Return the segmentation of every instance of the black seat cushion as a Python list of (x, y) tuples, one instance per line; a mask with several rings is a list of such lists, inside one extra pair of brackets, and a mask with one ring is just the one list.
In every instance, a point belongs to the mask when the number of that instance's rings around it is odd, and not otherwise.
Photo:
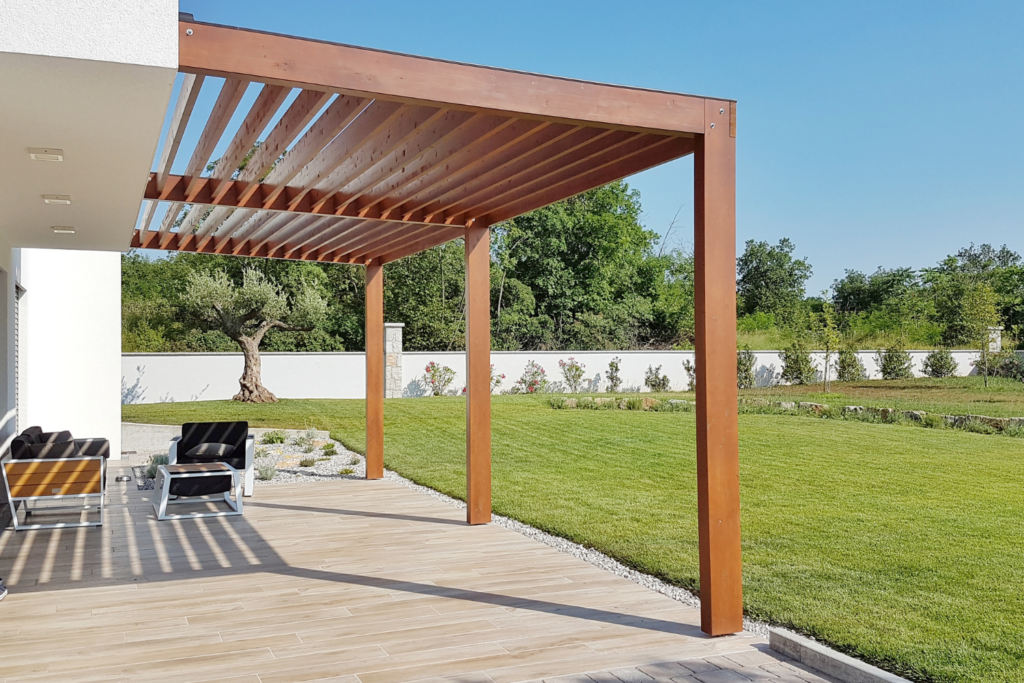
[(169, 495), (182, 497), (201, 496), (218, 494), (230, 491), (232, 486), (232, 474), (225, 474), (216, 476), (178, 478), (170, 480)]
[(225, 458), (232, 458), (235, 451), (235, 446), (229, 444), (219, 443), (201, 443), (187, 451), (186, 456), (197, 461), (223, 462)]
[(12, 452), (12, 456), (16, 459), (55, 459), (79, 457), (81, 454), (77, 444), (73, 441), (69, 441), (31, 444), (26, 447), (27, 455), (16, 456)]
[(87, 439), (73, 439), (83, 456), (101, 456), (105, 458), (109, 458), (111, 452), (109, 440), (100, 438), (91, 438)]

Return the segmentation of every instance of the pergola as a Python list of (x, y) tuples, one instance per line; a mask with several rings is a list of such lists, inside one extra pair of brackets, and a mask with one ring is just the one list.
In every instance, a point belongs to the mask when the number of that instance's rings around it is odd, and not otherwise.
[[(696, 270), (697, 464), (702, 630), (714, 636), (742, 631), (735, 319), (735, 154), (736, 108), (735, 101), (600, 84), (444, 61), (197, 22), (186, 15), (179, 24), (179, 70), (184, 76), (156, 167), (147, 184), (142, 222), (133, 235), (131, 247), (364, 265), (366, 270), (366, 469), (369, 480), (383, 477), (384, 337), (382, 266), (387, 263), (458, 238), (465, 239), (467, 296), (467, 523), (488, 523), (491, 515), (490, 274), (489, 226), (674, 159), (694, 154), (694, 242)], [(182, 175), (171, 174), (201, 89), (217, 89), (216, 100), (200, 134)], [(248, 88), (259, 87), (258, 95), (233, 132), (228, 129)], [(222, 137), (229, 142), (211, 171), (206, 170)], [(160, 202), (170, 205), (159, 224), (153, 219)], [(258, 142), (243, 170), (235, 171)], [(193, 206), (177, 226), (184, 205)]]

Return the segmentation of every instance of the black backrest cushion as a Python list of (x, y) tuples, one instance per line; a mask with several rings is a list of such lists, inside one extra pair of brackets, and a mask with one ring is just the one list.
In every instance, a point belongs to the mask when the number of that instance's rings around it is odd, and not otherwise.
[(65, 430), (64, 431), (54, 432), (42, 432), (36, 437), (37, 443), (60, 443), (72, 441), (73, 437), (69, 431)]
[(17, 459), (28, 459), (33, 457), (28, 447), (36, 443), (32, 435), (27, 435), (23, 434), (13, 439), (10, 447), (12, 458)]
[(57, 442), (34, 444), (29, 445), (28, 448), (32, 458), (43, 459), (56, 459), (78, 457), (80, 453), (78, 446), (74, 441), (66, 441), (62, 442)]
[(40, 426), (30, 426), (23, 431), (21, 436), (31, 437), (34, 441), (43, 431)]
[(237, 422), (219, 422), (185, 423), (182, 427), (182, 438), (178, 445), (178, 454), (187, 453), (193, 448), (203, 443), (221, 443), (234, 446), (236, 451), (244, 453), (246, 439), (248, 435), (248, 423), (244, 421)]
[(232, 457), (236, 450), (233, 445), (218, 443), (202, 443), (188, 450), (185, 454), (188, 458), (213, 462), (222, 462), (224, 459)]

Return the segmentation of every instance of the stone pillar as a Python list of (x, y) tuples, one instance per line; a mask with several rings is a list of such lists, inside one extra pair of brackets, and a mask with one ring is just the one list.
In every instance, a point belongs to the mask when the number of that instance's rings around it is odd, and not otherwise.
[(400, 398), (403, 394), (402, 358), (402, 329), (405, 323), (385, 323), (385, 398)]

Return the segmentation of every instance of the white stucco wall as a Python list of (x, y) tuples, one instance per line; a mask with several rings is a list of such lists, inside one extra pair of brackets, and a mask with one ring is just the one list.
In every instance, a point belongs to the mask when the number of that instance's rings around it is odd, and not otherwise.
[[(243, 365), (242, 354), (123, 354), (121, 361), (121, 396), (123, 404), (230, 399), (237, 391)], [(693, 351), (535, 351), (531, 352), (492, 352), (491, 359), (496, 373), (507, 375), (498, 391), (509, 389), (521, 375), (527, 362), (532, 359), (544, 368), (550, 381), (561, 381), (558, 361), (573, 357), (584, 364), (586, 377), (597, 381), (597, 391), (606, 388), (608, 363), (618, 356), (623, 387), (644, 387), (644, 375), (648, 366), (661, 366), (661, 372), (669, 377), (672, 390), (686, 390), (688, 380), (682, 361), (693, 361)], [(263, 383), (280, 398), (364, 398), (365, 366), (363, 353), (262, 353)], [(403, 396), (421, 396), (425, 390), (421, 382), (427, 363), (434, 361), (452, 368), (457, 375), (450, 388), (458, 393), (465, 384), (465, 355), (461, 352), (405, 352), (403, 356)], [(781, 360), (777, 351), (758, 351), (755, 370), (760, 384), (769, 384), (782, 368)], [(971, 363), (979, 354), (969, 351), (953, 351), (960, 375), (973, 374)], [(864, 351), (859, 354), (870, 378), (879, 378), (874, 352)], [(921, 364), (928, 351), (911, 351), (915, 375), (922, 376)], [(823, 362), (823, 354), (811, 354), (819, 369)]]
[(111, 62), (178, 69), (177, 29), (178, 25), (178, 0), (4, 0), (0, 5), (0, 52), (6, 52)]
[(21, 301), (21, 346), (22, 426), (39, 425), (46, 430), (68, 429), (76, 438), (101, 437), (110, 439), (114, 458), (120, 455), (120, 370), (121, 366), (120, 281), (120, 254), (115, 252), (96, 252), (32, 249), (21, 249), (22, 285), (27, 289)]

